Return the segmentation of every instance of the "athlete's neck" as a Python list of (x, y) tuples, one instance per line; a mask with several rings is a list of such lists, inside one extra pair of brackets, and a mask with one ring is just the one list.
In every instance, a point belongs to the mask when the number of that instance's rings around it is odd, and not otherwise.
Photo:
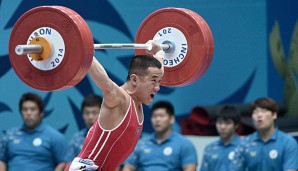
[(142, 104), (134, 94), (135, 94), (135, 91), (131, 89), (129, 83), (125, 82), (127, 83), (124, 83), (121, 87), (123, 90), (127, 92), (127, 94), (129, 94), (136, 104), (138, 106), (140, 106)]
[(128, 84), (129, 83), (125, 83), (121, 86), (119, 87), (126, 91), (129, 95), (133, 94), (133, 92)]

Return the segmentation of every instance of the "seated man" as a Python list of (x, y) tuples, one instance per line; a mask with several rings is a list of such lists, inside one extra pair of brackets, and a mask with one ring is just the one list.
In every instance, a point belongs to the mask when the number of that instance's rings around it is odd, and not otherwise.
[(229, 106), (223, 106), (218, 112), (216, 119), (216, 128), (219, 135), (220, 136), (219, 140), (212, 142), (205, 147), (201, 168), (201, 171), (227, 171), (229, 164), (232, 160), (234, 156), (235, 152), (234, 151), (236, 147), (237, 147), (241, 140), (239, 136), (237, 135), (236, 131), (238, 127), (240, 120), (240, 116), (239, 112), (235, 107)]
[(160, 101), (153, 105), (152, 110), (151, 122), (154, 129), (154, 133), (141, 139), (138, 143), (134, 151), (127, 160), (123, 169), (123, 171), (134, 171), (138, 170), (147, 171), (160, 171), (164, 170), (171, 171), (196, 171), (197, 163), (197, 156), (195, 148), (191, 142), (186, 138), (180, 134), (172, 130), (172, 126), (175, 122), (174, 109), (171, 103), (164, 101)]
[(272, 99), (268, 98), (259, 98), (253, 102), (251, 106), (252, 110), (252, 117), (256, 132), (246, 137), (242, 142), (239, 147), (236, 148), (234, 160), (230, 164), (230, 170), (237, 171), (242, 171), (246, 169), (248, 171), (297, 171), (298, 167), (298, 148), (296, 140), (292, 137), (281, 131), (275, 126), (275, 121), (278, 115), (278, 106), (276, 102)]
[(53, 128), (42, 123), (42, 118), (44, 114), (44, 105), (41, 97), (35, 94), (31, 93), (27, 93), (22, 96), (19, 103), (19, 108), (24, 123), (21, 127), (8, 129), (0, 141), (0, 171), (34, 171), (62, 171), (66, 165), (65, 159), (66, 149), (67, 147), (63, 135)]

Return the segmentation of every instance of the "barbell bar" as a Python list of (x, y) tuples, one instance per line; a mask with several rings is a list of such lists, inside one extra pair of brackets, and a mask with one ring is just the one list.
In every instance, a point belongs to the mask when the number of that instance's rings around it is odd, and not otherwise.
[[(144, 49), (149, 50), (151, 49), (151, 45), (149, 44), (140, 44), (134, 43), (136, 44), (94, 44), (94, 49)], [(38, 54), (42, 53), (43, 49), (43, 46), (39, 44), (35, 44), (33, 45), (17, 45), (15, 49), (15, 53), (18, 55), (37, 54)], [(162, 48), (165, 52), (172, 51), (174, 46), (173, 47), (173, 43), (169, 42), (162, 44), (160, 44)]]

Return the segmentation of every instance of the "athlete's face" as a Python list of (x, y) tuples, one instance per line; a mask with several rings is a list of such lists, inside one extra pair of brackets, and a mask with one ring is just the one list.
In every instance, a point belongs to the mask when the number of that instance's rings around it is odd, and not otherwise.
[(274, 126), (274, 122), (277, 117), (277, 114), (272, 112), (269, 110), (257, 107), (255, 110), (253, 110), (252, 116), (255, 128), (260, 131), (267, 130)]
[(86, 127), (89, 129), (96, 121), (99, 115), (100, 109), (100, 107), (98, 106), (85, 106), (83, 109), (83, 118), (85, 122)]
[(148, 105), (149, 104), (153, 101), (154, 97), (156, 94), (160, 89), (160, 83), (163, 76), (163, 72), (162, 69), (159, 69), (155, 67), (149, 67), (145, 76), (138, 76), (139, 79), (137, 89), (137, 93), (138, 91), (140, 101), (143, 103)]
[(21, 112), (24, 122), (24, 123), (27, 128), (27, 129), (31, 130), (33, 129), (40, 123), (43, 116), (43, 114), (39, 109), (37, 104), (33, 101), (24, 101), (21, 108)]
[(157, 108), (159, 109), (154, 110), (151, 117), (151, 121), (154, 131), (158, 133), (162, 133), (167, 131), (167, 130), (171, 129), (173, 122), (174, 124), (175, 119), (173, 115), (169, 115), (166, 110), (167, 109), (161, 108)]
[(237, 125), (235, 125), (233, 120), (232, 119), (228, 119), (218, 118), (216, 121), (216, 128), (218, 133), (222, 139), (228, 139), (236, 133)]

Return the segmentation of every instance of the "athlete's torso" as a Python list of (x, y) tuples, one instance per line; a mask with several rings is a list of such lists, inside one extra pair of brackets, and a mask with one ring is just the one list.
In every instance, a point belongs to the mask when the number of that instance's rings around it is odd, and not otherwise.
[(110, 130), (106, 130), (101, 127), (99, 120), (95, 123), (89, 131), (86, 138), (82, 149), (78, 157), (85, 159), (89, 159), (93, 160), (96, 165), (99, 166), (98, 171), (114, 171), (130, 154), (134, 150), (135, 146), (138, 141), (142, 131), (143, 125), (143, 121), (139, 124), (138, 114), (136, 111), (135, 102), (130, 98), (130, 103), (127, 111), (121, 123), (116, 127)]

